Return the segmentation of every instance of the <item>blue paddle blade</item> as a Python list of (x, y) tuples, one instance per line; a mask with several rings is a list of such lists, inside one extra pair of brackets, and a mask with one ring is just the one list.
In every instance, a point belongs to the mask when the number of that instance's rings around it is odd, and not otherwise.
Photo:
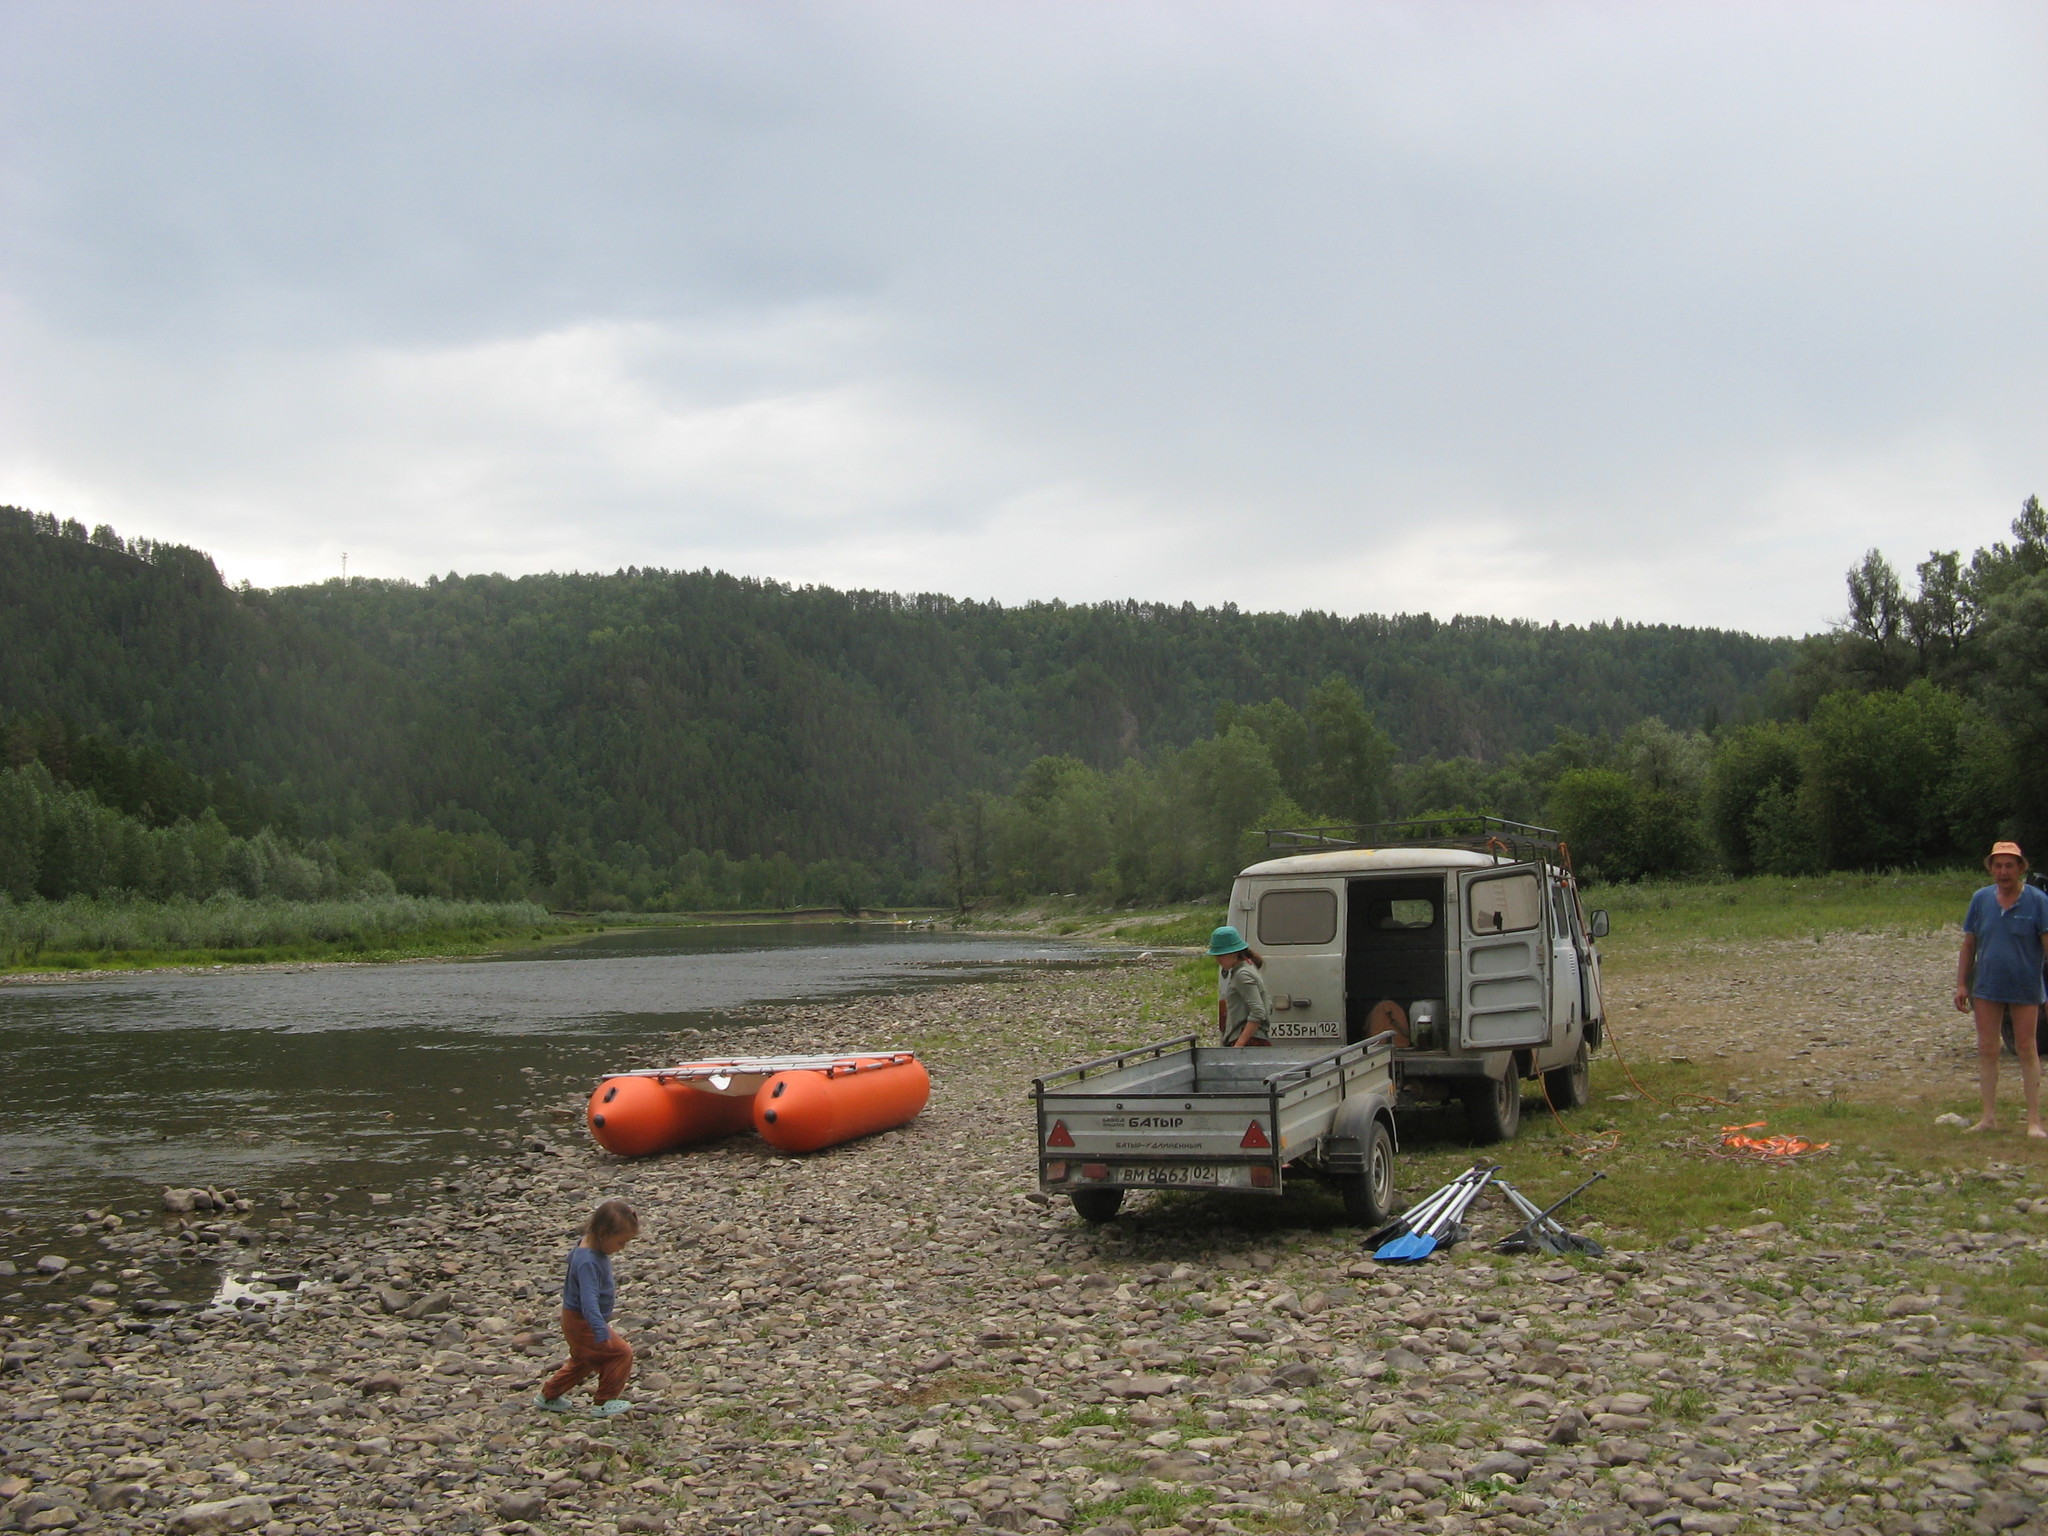
[(1407, 1263), (1420, 1263), (1432, 1254), (1438, 1245), (1436, 1237), (1426, 1234), (1417, 1234), (1411, 1240), (1409, 1249), (1401, 1255), (1398, 1262)]
[(1417, 1240), (1416, 1234), (1410, 1233), (1399, 1236), (1380, 1246), (1373, 1254), (1373, 1261), (1383, 1263), (1402, 1262), (1406, 1260), (1409, 1250)]
[(1423, 1247), (1420, 1253), (1427, 1253), (1431, 1247), (1436, 1247), (1436, 1239), (1425, 1238), (1422, 1233), (1401, 1233), (1401, 1237), (1372, 1249), (1372, 1263), (1377, 1264), (1406, 1264), (1420, 1255), (1414, 1247), (1419, 1243), (1430, 1243), (1430, 1247)]

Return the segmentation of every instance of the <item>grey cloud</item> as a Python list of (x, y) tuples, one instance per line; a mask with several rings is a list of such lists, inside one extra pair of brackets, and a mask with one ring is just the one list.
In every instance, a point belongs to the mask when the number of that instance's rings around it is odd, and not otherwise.
[[(2048, 152), (2034, 70), (2048, 27), (2032, 7), (1184, 6), (15, 6), (0, 14), (0, 335), (49, 385), (0, 399), (0, 474), (85, 491), (147, 531), (232, 537), (225, 558), (288, 574), (336, 497), (383, 514), (394, 561), (519, 566), (560, 553), (689, 565), (731, 550), (824, 580), (893, 568), (876, 539), (945, 536), (932, 581), (1016, 597), (1020, 578), (1060, 584), (1038, 595), (1214, 595), (1203, 542), (1225, 528), (1254, 539), (1234, 574), (1247, 606), (1423, 607), (1372, 577), (1420, 527), (1507, 542), (1537, 579), (1470, 590), (1540, 616), (1637, 615), (1799, 630), (1833, 610), (1839, 569), (1874, 540), (1900, 554), (1991, 537), (2041, 476)], [(441, 417), (362, 358), (455, 356), (590, 327), (641, 325), (663, 338), (590, 372), (581, 404), (532, 390), (491, 407), (488, 380), (448, 371), (484, 403)], [(1093, 504), (1147, 538), (1099, 541), (1108, 565), (1023, 561), (1005, 507)], [(1360, 575), (1306, 591), (1301, 551)], [(422, 538), (423, 506), (445, 510), (446, 536)]]

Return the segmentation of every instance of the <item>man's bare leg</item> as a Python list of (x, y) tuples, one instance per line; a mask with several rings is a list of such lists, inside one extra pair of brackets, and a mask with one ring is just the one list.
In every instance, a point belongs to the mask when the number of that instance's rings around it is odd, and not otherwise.
[(2040, 1113), (2040, 1064), (2038, 1050), (2038, 1024), (2039, 1010), (2038, 1006), (2013, 1004), (2011, 1008), (2014, 1028), (2015, 1049), (2019, 1058), (2027, 1115), (2027, 1136), (2037, 1139), (2048, 1139), (2048, 1127), (2043, 1126)]
[[(1972, 1007), (1977, 1033), (1978, 1072), (1982, 1110), (1979, 1121), (1968, 1129), (1974, 1133), (1989, 1130), (1995, 1127), (1995, 1101), (2001, 1040), (2001, 1027), (2005, 1003), (1973, 997)], [(2038, 1058), (2035, 1067), (2038, 1094)]]

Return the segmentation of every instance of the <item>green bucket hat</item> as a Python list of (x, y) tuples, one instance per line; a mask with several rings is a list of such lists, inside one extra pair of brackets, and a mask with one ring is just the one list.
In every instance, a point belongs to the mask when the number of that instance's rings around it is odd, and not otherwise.
[(1250, 947), (1237, 928), (1227, 925), (1215, 928), (1209, 940), (1207, 953), (1214, 958), (1246, 950)]

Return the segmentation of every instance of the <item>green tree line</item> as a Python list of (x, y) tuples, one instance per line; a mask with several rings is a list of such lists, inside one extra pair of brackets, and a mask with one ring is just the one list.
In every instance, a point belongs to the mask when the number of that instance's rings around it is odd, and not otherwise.
[(2048, 760), (2048, 513), (2030, 496), (2004, 542), (1970, 556), (1937, 551), (1920, 565), (1911, 591), (1874, 550), (1847, 574), (1848, 615), (1832, 633), (1807, 639), (1749, 703), (1747, 720), (1716, 717), (1678, 727), (1651, 713), (1610, 734), (1559, 727), (1541, 750), (1396, 758), (1393, 742), (1341, 678), (1323, 683), (1302, 711), (1283, 700), (1219, 710), (1214, 735), (1176, 752), (1105, 769), (1050, 755), (1028, 766), (1008, 793), (944, 800), (933, 814), (955, 900), (1077, 894), (1110, 901), (1170, 901), (1219, 893), (1237, 867), (1261, 854), (1265, 827), (1484, 812), (1559, 828), (1588, 879), (1618, 881), (1715, 873), (1792, 875), (1973, 863), (1996, 836), (2048, 840), (2048, 785), (2035, 765)]
[(1069, 890), (1125, 902), (1213, 893), (1269, 824), (1482, 810), (1560, 826), (1594, 878), (1894, 867), (1971, 858), (1994, 833), (2048, 833), (2048, 793), (2026, 768), (2048, 748), (2048, 518), (2030, 497), (2006, 541), (1973, 553), (1932, 552), (1907, 583), (1874, 551), (1850, 571), (1843, 624), (1800, 642), (1658, 626), (1256, 614), (1160, 604), (1002, 605), (777, 585), (705, 572), (335, 582), (267, 593), (225, 584), (204, 554), (0, 509), (0, 757), (40, 804), (32, 890), (170, 889), (187, 876), (171, 842), (268, 839), (276, 880), (383, 877), (399, 893), (604, 908), (848, 906)]
[[(1738, 717), (1796, 645), (1728, 632), (1633, 624), (1558, 626), (1470, 617), (1291, 615), (1165, 604), (1000, 604), (783, 585), (704, 571), (336, 582), (270, 591), (227, 585), (204, 553), (0, 508), (0, 709), (164, 756), (204, 781), (222, 823), (248, 836), (225, 783), (267, 798), (249, 813), (284, 837), (388, 840), (374, 855), (399, 883), (494, 892), (514, 877), (569, 904), (728, 903), (914, 900), (931, 892), (940, 860), (928, 808), (939, 801), (1005, 790), (1039, 757), (1068, 758), (1106, 776), (1137, 760), (1153, 773), (1214, 735), (1221, 708), (1260, 709), (1275, 698), (1304, 716), (1322, 679), (1342, 678), (1407, 757), (1469, 756), (1491, 762), (1545, 748), (1560, 727), (1594, 738), (1618, 734), (1653, 708), (1682, 723)], [(121, 800), (147, 820), (172, 802)]]
[(942, 802), (933, 813), (951, 898), (963, 907), (989, 894), (1015, 900), (1043, 894), (1082, 895), (1105, 901), (1175, 900), (1218, 890), (1256, 852), (1258, 828), (1301, 824), (1312, 817), (1369, 822), (1386, 811), (1395, 748), (1350, 683), (1332, 677), (1313, 689), (1301, 711), (1278, 698), (1257, 706), (1222, 706), (1214, 734), (1148, 762), (1131, 759), (1107, 771), (1070, 756), (1043, 756), (1028, 766), (1008, 797), (977, 793)]
[[(935, 901), (940, 887), (935, 871), (878, 871), (854, 859), (798, 862), (784, 855), (739, 860), (693, 852), (664, 868), (653, 867), (637, 849), (610, 865), (577, 848), (519, 849), (489, 831), (460, 833), (408, 823), (362, 828), (350, 836), (306, 840), (265, 824), (241, 836), (203, 796), (196, 815), (174, 814), (154, 800), (148, 815), (125, 812), (92, 789), (61, 782), (41, 760), (0, 771), (0, 904), (91, 900), (206, 901), (219, 897), (296, 902), (331, 902), (394, 896), (495, 903), (541, 900), (572, 909), (764, 910), (817, 907), (856, 910), (908, 893), (919, 903)], [(191, 777), (169, 781), (191, 789)]]

